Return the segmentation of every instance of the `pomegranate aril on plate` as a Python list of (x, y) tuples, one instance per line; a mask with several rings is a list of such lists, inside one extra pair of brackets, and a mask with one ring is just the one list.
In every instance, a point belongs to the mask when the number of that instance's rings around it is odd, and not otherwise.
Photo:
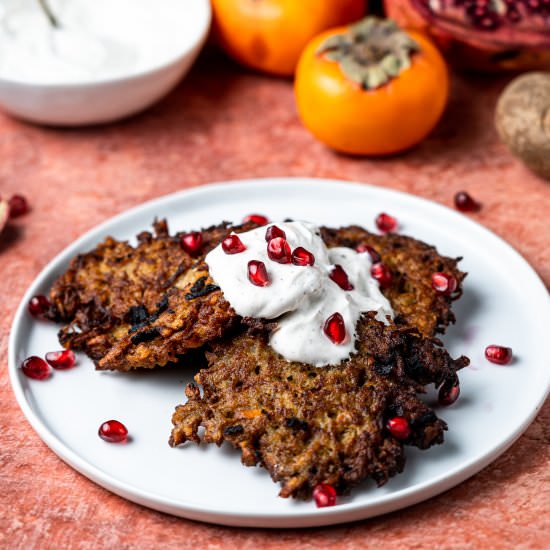
[(341, 288), (346, 291), (354, 290), (354, 287), (349, 281), (348, 275), (345, 271), (340, 265), (336, 264), (328, 277), (334, 282)]
[(468, 193), (464, 191), (460, 191), (455, 194), (454, 199), (454, 204), (456, 209), (463, 212), (472, 212), (479, 211), (481, 207), (481, 204), (474, 200)]
[(363, 253), (368, 252), (370, 256), (373, 263), (377, 263), (381, 261), (381, 259), (380, 255), (374, 248), (369, 245), (363, 244), (361, 244), (356, 247), (356, 251), (359, 253)]
[(48, 352), (45, 356), (47, 363), (56, 369), (63, 370), (71, 368), (76, 364), (76, 358), (74, 352), (71, 350), (63, 350), (61, 351)]
[(41, 358), (36, 356), (31, 356), (23, 361), (21, 368), (23, 372), (27, 377), (38, 380), (43, 380), (49, 377), (51, 373), (51, 370), (47, 363)]
[(264, 263), (260, 261), (254, 260), (248, 261), (248, 278), (250, 282), (256, 286), (265, 287), (270, 283), (267, 271)]
[(10, 218), (15, 218), (21, 216), (25, 214), (29, 211), (29, 206), (27, 201), (25, 197), (17, 194), (12, 196), (9, 200), (9, 214)]
[(265, 216), (260, 214), (250, 214), (243, 219), (243, 223), (247, 223), (251, 222), (261, 226), (266, 224), (269, 223), (269, 219)]
[(46, 314), (51, 306), (51, 304), (47, 297), (43, 295), (37, 295), (32, 297), (29, 301), (28, 305), (28, 309), (29, 313), (35, 317), (41, 317)]
[(184, 251), (193, 256), (195, 256), (199, 254), (202, 248), (203, 243), (202, 234), (199, 232), (193, 232), (186, 234), (182, 235), (180, 239), (180, 244)]
[(285, 239), (280, 237), (277, 237), (270, 240), (267, 245), (267, 251), (269, 259), (276, 262), (283, 264), (287, 264), (291, 262), (291, 250), (289, 245)]
[(431, 281), (432, 287), (437, 293), (445, 295), (449, 295), (456, 291), (458, 285), (457, 281), (455, 277), (449, 274), (441, 272), (434, 272), (431, 277)]
[(128, 431), (126, 427), (120, 422), (116, 420), (110, 420), (101, 424), (98, 433), (99, 437), (105, 441), (112, 443), (118, 443), (126, 441), (128, 436)]
[(315, 258), (313, 254), (304, 248), (302, 247), (298, 247), (292, 252), (292, 256), (291, 260), (294, 265), (301, 266), (313, 266), (315, 262)]
[(511, 363), (513, 356), (512, 348), (503, 346), (495, 345), (489, 345), (485, 350), (485, 355), (488, 360), (493, 363), (501, 365), (507, 365)]
[(343, 318), (341, 314), (337, 312), (331, 315), (326, 321), (324, 325), (324, 332), (327, 337), (335, 344), (341, 344), (345, 341), (346, 337), (346, 331), (345, 324)]
[(286, 239), (286, 235), (284, 231), (277, 227), (278, 226), (272, 225), (274, 226), (271, 226), (266, 230), (265, 239), (268, 243), (271, 239), (278, 238)]
[(395, 231), (397, 227), (397, 220), (393, 217), (386, 213), (381, 213), (377, 216), (376, 220), (376, 226), (381, 233), (387, 233)]
[(438, 400), (441, 405), (445, 406), (449, 406), (456, 402), (460, 394), (460, 386), (458, 380), (454, 380), (450, 381), (445, 381), (440, 387), (438, 394)]
[(313, 497), (318, 508), (334, 506), (336, 502), (337, 495), (334, 487), (328, 484), (322, 483), (315, 486), (313, 490)]
[(378, 281), (379, 285), (383, 288), (387, 288), (392, 284), (393, 280), (392, 274), (390, 270), (384, 263), (379, 262), (372, 265), (371, 270), (371, 274), (374, 279)]
[(386, 426), (387, 430), (396, 438), (401, 440), (405, 440), (410, 436), (411, 432), (410, 426), (408, 421), (405, 417), (397, 416), (388, 420)]
[(240, 238), (236, 235), (228, 235), (222, 242), (222, 248), (225, 253), (230, 255), (240, 253), (246, 250), (246, 246), (242, 242)]

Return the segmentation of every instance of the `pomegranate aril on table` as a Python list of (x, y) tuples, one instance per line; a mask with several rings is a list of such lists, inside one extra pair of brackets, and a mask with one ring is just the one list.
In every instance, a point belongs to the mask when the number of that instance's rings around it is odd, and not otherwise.
[(510, 364), (513, 358), (513, 353), (511, 348), (503, 346), (495, 345), (488, 345), (485, 350), (485, 356), (490, 362), (501, 365), (506, 365)]
[(315, 258), (313, 254), (304, 248), (302, 247), (298, 247), (292, 252), (292, 256), (291, 260), (294, 265), (301, 266), (313, 266), (315, 262)]
[(9, 214), (10, 218), (16, 218), (25, 214), (29, 211), (29, 206), (27, 201), (25, 197), (21, 195), (16, 194), (11, 197), (8, 202), (9, 204)]
[(376, 226), (380, 232), (385, 233), (394, 232), (397, 228), (397, 219), (390, 215), (386, 213), (380, 213), (376, 219)]
[(339, 287), (346, 291), (350, 291), (354, 289), (354, 286), (350, 282), (347, 274), (343, 268), (339, 265), (335, 265), (329, 276), (331, 280), (335, 282)]
[(180, 243), (183, 250), (192, 256), (195, 256), (201, 253), (203, 242), (202, 234), (199, 232), (192, 232), (187, 234), (182, 235), (180, 239)]
[(383, 263), (379, 262), (372, 265), (371, 270), (371, 274), (374, 279), (378, 281), (379, 285), (383, 288), (387, 288), (392, 284), (393, 280), (393, 276), (389, 268)]
[(246, 246), (242, 242), (240, 238), (236, 235), (228, 235), (222, 242), (222, 248), (226, 254), (235, 254), (240, 253), (246, 250)]
[(334, 313), (327, 319), (324, 325), (324, 333), (333, 343), (337, 344), (341, 344), (345, 341), (346, 337), (346, 330), (344, 321), (342, 315), (339, 313)]
[(386, 426), (387, 430), (396, 438), (401, 440), (405, 440), (410, 436), (411, 432), (410, 426), (408, 420), (403, 417), (397, 416), (388, 420)]
[(128, 436), (128, 431), (126, 427), (120, 422), (116, 420), (110, 420), (101, 424), (98, 433), (99, 437), (105, 441), (112, 443), (120, 443), (126, 441)]
[(71, 350), (62, 350), (58, 351), (48, 352), (45, 356), (47, 363), (56, 369), (63, 370), (72, 368), (76, 362), (76, 358), (74, 352)]
[(277, 237), (270, 240), (267, 245), (267, 250), (269, 259), (276, 262), (283, 264), (287, 264), (291, 262), (291, 250), (289, 245), (285, 239), (281, 237)]
[(247, 223), (251, 222), (261, 226), (266, 224), (269, 223), (269, 219), (265, 216), (260, 214), (250, 214), (243, 219), (243, 223)]
[(264, 287), (269, 285), (270, 281), (268, 275), (265, 265), (262, 261), (252, 260), (248, 262), (248, 278), (250, 282), (256, 286)]
[(266, 231), (265, 239), (268, 243), (271, 240), (275, 238), (279, 238), (286, 239), (286, 235), (284, 231), (274, 225), (275, 226), (270, 226)]
[(315, 486), (313, 490), (313, 497), (316, 504), (317, 508), (334, 506), (336, 503), (337, 495), (336, 491), (332, 485), (322, 483)]
[(23, 361), (21, 368), (24, 374), (28, 377), (37, 380), (44, 380), (50, 376), (51, 370), (47, 363), (41, 358), (36, 356), (31, 356)]
[(364, 244), (361, 244), (356, 247), (356, 251), (359, 253), (369, 253), (370, 256), (373, 263), (377, 263), (381, 261), (381, 259), (380, 255), (372, 246)]
[(449, 274), (441, 272), (436, 272), (432, 274), (431, 281), (432, 287), (437, 293), (445, 295), (449, 295), (453, 293), (457, 289), (458, 285), (457, 281), (455, 277)]
[(454, 199), (454, 204), (456, 208), (460, 211), (465, 212), (475, 212), (480, 210), (481, 204), (474, 200), (468, 193), (464, 191), (460, 191), (455, 194)]
[(28, 310), (31, 315), (35, 317), (41, 317), (45, 315), (48, 311), (51, 306), (49, 299), (43, 295), (37, 295), (32, 297), (29, 301), (28, 306)]

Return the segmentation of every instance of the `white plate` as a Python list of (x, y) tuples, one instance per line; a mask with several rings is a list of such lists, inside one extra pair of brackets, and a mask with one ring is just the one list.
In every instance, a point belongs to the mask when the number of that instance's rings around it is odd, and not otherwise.
[[(550, 388), (549, 345), (550, 308), (547, 291), (530, 266), (503, 241), (463, 215), (423, 199), (371, 186), (302, 178), (254, 180), (202, 187), (160, 198), (130, 210), (93, 229), (56, 257), (39, 275), (25, 295), (15, 317), (9, 343), (9, 366), (11, 381), (19, 403), (30, 423), (49, 447), (74, 468), (97, 483), (130, 500), (161, 511), (193, 519), (238, 526), (297, 527), (325, 525), (361, 519), (402, 508), (446, 490), (482, 469), (513, 443), (535, 417)], [(402, 232), (435, 244), (444, 255), (465, 257), (460, 267), (469, 273), (463, 298), (456, 304), (457, 325), (449, 329), (445, 342), (452, 355), (468, 354), (473, 364), (460, 373), (462, 396), (452, 408), (435, 407), (438, 414), (450, 424), (445, 444), (424, 452), (408, 447), (406, 470), (379, 489), (369, 480), (332, 508), (317, 509), (313, 503), (277, 498), (278, 488), (263, 469), (242, 467), (237, 452), (228, 447), (185, 445), (174, 450), (167, 445), (173, 407), (184, 400), (184, 388), (195, 373), (176, 369), (127, 374), (95, 372), (89, 359), (79, 355), (78, 366), (67, 372), (57, 371), (45, 382), (27, 379), (18, 367), (24, 358), (59, 348), (55, 325), (32, 320), (25, 307), (32, 294), (45, 293), (75, 254), (91, 249), (107, 235), (130, 239), (157, 216), (167, 216), (172, 230), (199, 228), (225, 219), (237, 221), (250, 212), (266, 213), (273, 220), (291, 217), (333, 226), (356, 223), (373, 230), (373, 219), (382, 210), (398, 217)], [(114, 417), (127, 425), (133, 439), (126, 445), (106, 444), (96, 435), (100, 423)], [(511, 346), (517, 357), (511, 366), (501, 367), (488, 363), (483, 357), (484, 346), (494, 343)], [(427, 400), (434, 404), (434, 395), (428, 394)]]

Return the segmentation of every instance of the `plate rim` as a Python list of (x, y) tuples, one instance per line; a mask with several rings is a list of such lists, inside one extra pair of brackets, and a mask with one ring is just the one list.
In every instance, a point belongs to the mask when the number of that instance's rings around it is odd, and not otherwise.
[[(369, 518), (407, 507), (437, 495), (457, 485), (483, 469), (511, 446), (522, 434), (538, 414), (550, 391), (550, 370), (546, 375), (546, 381), (529, 413), (512, 433), (481, 458), (474, 458), (450, 471), (410, 487), (383, 495), (374, 503), (342, 503), (336, 507), (303, 511), (297, 514), (292, 512), (228, 512), (227, 508), (197, 505), (187, 500), (168, 498), (136, 487), (129, 483), (123, 482), (96, 467), (59, 440), (47, 427), (38, 414), (34, 412), (18, 379), (17, 344), (22, 337), (21, 328), (26, 312), (26, 305), (36, 287), (40, 287), (65, 256), (72, 256), (90, 239), (105, 231), (111, 226), (144, 210), (160, 208), (167, 202), (205, 194), (215, 194), (221, 189), (268, 185), (301, 184), (369, 190), (386, 196), (391, 200), (392, 196), (416, 202), (429, 208), (444, 209), (446, 214), (496, 242), (521, 263), (537, 286), (531, 292), (539, 292), (549, 298), (546, 287), (538, 274), (522, 255), (503, 239), (484, 226), (440, 203), (402, 191), (362, 182), (304, 176), (290, 177), (247, 178), (206, 183), (160, 196), (131, 207), (107, 219), (91, 228), (64, 248), (49, 261), (33, 279), (24, 294), (13, 318), (8, 341), (8, 367), (10, 383), (18, 404), (28, 421), (39, 436), (56, 455), (78, 472), (102, 487), (130, 501), (159, 511), (186, 518), (224, 525), (250, 527), (287, 528), (325, 526)], [(550, 307), (540, 312), (550, 325)], [(550, 349), (549, 341), (544, 343)]]

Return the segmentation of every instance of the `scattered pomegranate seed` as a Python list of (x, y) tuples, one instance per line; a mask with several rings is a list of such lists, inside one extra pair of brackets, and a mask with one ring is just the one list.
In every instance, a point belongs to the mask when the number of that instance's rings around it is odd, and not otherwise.
[(291, 260), (294, 265), (301, 266), (310, 266), (314, 265), (315, 261), (314, 255), (303, 247), (298, 247), (293, 251)]
[(268, 243), (271, 239), (278, 238), (286, 239), (286, 235), (284, 231), (277, 227), (278, 226), (272, 225), (274, 226), (271, 226), (266, 230), (265, 239)]
[(356, 247), (356, 251), (359, 253), (363, 253), (368, 252), (370, 256), (373, 263), (379, 263), (381, 260), (380, 254), (372, 247), (370, 245), (362, 244), (361, 244)]
[(246, 246), (242, 242), (240, 238), (236, 235), (228, 235), (222, 242), (222, 248), (226, 254), (235, 254), (240, 253), (246, 250)]
[(349, 281), (348, 275), (341, 266), (337, 264), (334, 267), (329, 276), (330, 279), (335, 282), (338, 286), (344, 290), (349, 291), (354, 289), (354, 287)]
[(457, 289), (458, 285), (456, 278), (454, 276), (441, 272), (434, 272), (431, 277), (432, 287), (437, 293), (445, 295), (451, 295)]
[(28, 306), (28, 312), (35, 317), (42, 317), (48, 311), (51, 306), (51, 304), (47, 297), (43, 295), (37, 295), (32, 297), (29, 301)]
[(105, 441), (112, 443), (118, 443), (123, 442), (127, 440), (128, 432), (127, 428), (120, 422), (116, 420), (110, 420), (103, 423), (100, 427), (98, 431), (99, 437)]
[(21, 368), (23, 372), (27, 377), (38, 380), (43, 380), (48, 378), (51, 373), (50, 368), (46, 362), (39, 357), (35, 356), (31, 356), (23, 361)]
[(336, 503), (336, 491), (333, 486), (326, 484), (322, 483), (315, 486), (313, 490), (313, 497), (318, 508), (334, 506)]
[(243, 219), (243, 223), (246, 223), (251, 222), (261, 226), (265, 225), (269, 223), (269, 219), (265, 216), (260, 214), (250, 214)]
[(251, 283), (257, 286), (264, 287), (270, 283), (266, 268), (264, 263), (260, 261), (254, 260), (248, 261), (248, 278)]
[(397, 227), (397, 219), (391, 216), (386, 213), (380, 213), (375, 220), (378, 230), (383, 233), (387, 233), (395, 231)]
[(10, 218), (15, 218), (21, 216), (25, 214), (29, 211), (29, 206), (27, 201), (25, 197), (17, 194), (12, 196), (9, 200), (9, 214)]
[(513, 357), (513, 353), (511, 348), (502, 346), (494, 345), (489, 345), (485, 350), (485, 355), (488, 360), (493, 363), (501, 365), (507, 365), (511, 363)]
[(377, 280), (379, 284), (382, 288), (386, 288), (390, 286), (393, 282), (393, 278), (392, 274), (390, 270), (384, 263), (379, 262), (371, 265), (371, 274), (373, 278)]
[(337, 344), (341, 344), (345, 341), (346, 337), (346, 330), (344, 321), (342, 315), (339, 313), (334, 313), (327, 319), (324, 325), (324, 333), (333, 343)]
[(72, 368), (76, 362), (76, 358), (74, 352), (68, 349), (67, 350), (48, 352), (45, 357), (46, 360), (49, 365), (56, 369), (63, 370)]
[(181, 246), (185, 252), (193, 256), (195, 256), (199, 254), (202, 248), (203, 242), (202, 234), (199, 232), (192, 232), (181, 236), (180, 241)]
[(453, 404), (458, 398), (460, 394), (460, 386), (458, 380), (453, 380), (444, 382), (439, 389), (438, 398), (439, 403), (444, 406), (449, 406)]
[(407, 419), (403, 417), (398, 416), (392, 418), (388, 420), (386, 426), (388, 430), (394, 437), (398, 439), (403, 440), (407, 439), (410, 435), (411, 431), (409, 423)]
[(273, 261), (283, 264), (287, 264), (291, 262), (291, 251), (290, 247), (285, 239), (281, 237), (277, 237), (272, 239), (268, 242), (267, 247), (268, 257)]
[(454, 199), (454, 204), (456, 208), (460, 211), (465, 212), (472, 212), (479, 211), (481, 207), (481, 204), (474, 200), (468, 193), (464, 191), (460, 191), (455, 194)]

